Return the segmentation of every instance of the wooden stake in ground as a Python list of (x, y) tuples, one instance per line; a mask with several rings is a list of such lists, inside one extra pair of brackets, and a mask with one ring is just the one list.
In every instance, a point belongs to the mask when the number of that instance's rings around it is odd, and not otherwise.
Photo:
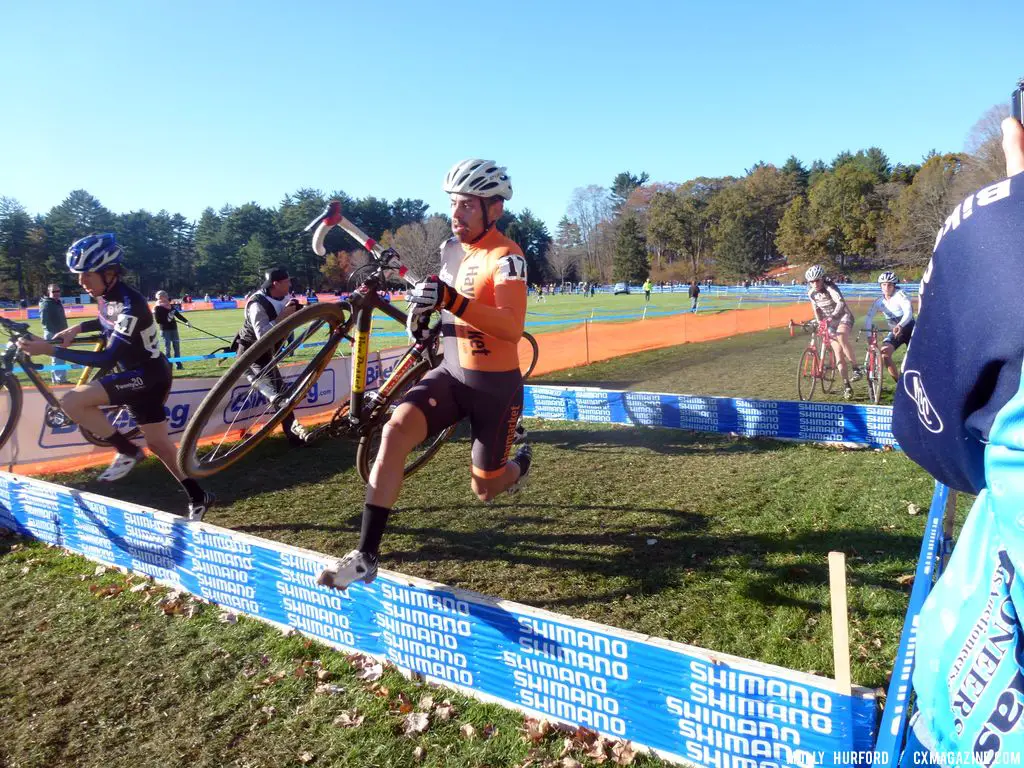
[(846, 586), (845, 554), (833, 551), (828, 554), (834, 662), (836, 689), (839, 694), (851, 695), (851, 684), (847, 601)]

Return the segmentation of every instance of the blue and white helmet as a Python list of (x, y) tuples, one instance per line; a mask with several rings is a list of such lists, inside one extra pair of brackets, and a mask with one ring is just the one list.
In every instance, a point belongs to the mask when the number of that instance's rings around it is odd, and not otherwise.
[(122, 247), (116, 243), (116, 239), (113, 233), (91, 234), (73, 243), (66, 252), (66, 263), (69, 270), (74, 273), (96, 272), (108, 267), (120, 264), (123, 251)]
[(896, 284), (899, 282), (897, 275), (891, 271), (885, 271), (879, 275), (878, 279), (878, 283), (881, 284), (887, 283)]

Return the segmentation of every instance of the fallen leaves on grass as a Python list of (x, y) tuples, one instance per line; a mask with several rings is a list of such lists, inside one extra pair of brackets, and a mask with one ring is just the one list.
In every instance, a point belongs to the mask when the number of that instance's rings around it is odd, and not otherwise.
[(441, 705), (439, 705), (435, 708), (434, 713), (435, 719), (444, 722), (449, 721), (457, 715), (457, 710), (451, 703), (449, 700), (444, 700)]
[(124, 587), (119, 585), (114, 585), (102, 586), (93, 584), (89, 586), (89, 591), (97, 597), (105, 599), (111, 599), (116, 597), (124, 591)]
[(403, 719), (401, 728), (404, 735), (416, 735), (425, 732), (429, 727), (429, 715), (424, 712), (415, 712), (407, 714)]
[(358, 711), (353, 709), (342, 713), (333, 720), (333, 725), (340, 728), (358, 728), (363, 722), (366, 716), (358, 714)]
[(321, 683), (316, 686), (314, 690), (314, 695), (339, 695), (345, 692), (345, 688), (336, 684), (326, 683)]
[(349, 657), (350, 663), (356, 668), (356, 677), (362, 680), (369, 681), (375, 681), (380, 679), (383, 674), (383, 664), (375, 659), (371, 657), (361, 654), (354, 654)]
[(399, 714), (407, 714), (412, 712), (413, 708), (412, 702), (409, 696), (403, 692), (400, 692), (396, 698), (395, 704), (395, 708)]
[(416, 762), (422, 762), (426, 756), (426, 752), (425, 748), (421, 746), (417, 746), (414, 750), (413, 757)]
[(903, 586), (913, 585), (915, 578), (915, 574), (906, 574), (897, 578), (897, 583)]
[(256, 688), (265, 688), (274, 685), (286, 677), (286, 672), (276, 672), (266, 677), (255, 685)]
[(539, 720), (527, 717), (524, 721), (525, 739), (533, 744), (537, 744), (543, 740), (551, 731), (551, 725), (549, 721), (545, 720)]
[(220, 623), (229, 624), (236, 624), (238, 620), (238, 615), (231, 611), (221, 609), (218, 619)]
[(303, 765), (308, 764), (312, 762), (316, 757), (310, 752), (306, 751), (299, 754), (298, 759)]
[(474, 739), (477, 735), (477, 732), (473, 725), (467, 723), (462, 726), (459, 731), (461, 737), (468, 740)]

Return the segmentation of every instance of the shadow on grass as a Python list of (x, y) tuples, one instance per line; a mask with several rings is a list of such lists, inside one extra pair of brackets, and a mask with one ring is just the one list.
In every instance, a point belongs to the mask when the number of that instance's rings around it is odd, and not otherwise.
[[(274, 492), (296, 490), (300, 492), (303, 485), (318, 484), (335, 475), (349, 471), (355, 467), (356, 442), (348, 440), (326, 440), (299, 448), (291, 448), (283, 437), (276, 435), (265, 440), (237, 463), (210, 477), (200, 481), (204, 487), (217, 493), (219, 504), (225, 505)], [(98, 469), (53, 479), (75, 489), (146, 506), (152, 506), (179, 513), (188, 501), (177, 483), (157, 460), (148, 460), (115, 486), (95, 480)]]
[[(703, 516), (678, 509), (640, 509), (630, 506), (584, 506), (583, 510), (607, 513), (608, 526), (596, 531), (536, 530), (552, 517), (541, 514), (546, 508), (556, 515), (560, 507), (537, 504), (516, 506), (539, 514), (508, 516), (502, 527), (477, 531), (454, 530), (435, 526), (403, 525), (403, 514), (394, 515), (388, 532), (419, 542), (415, 547), (385, 551), (386, 567), (399, 569), (401, 564), (446, 561), (465, 563), (502, 562), (558, 572), (561, 580), (568, 571), (627, 583), (599, 594), (590, 591), (547, 601), (547, 608), (582, 606), (636, 594), (654, 595), (682, 584), (696, 574), (705, 582), (718, 579), (741, 582), (741, 593), (760, 604), (826, 611), (828, 602), (795, 598), (789, 592), (800, 585), (821, 586), (828, 584), (827, 554), (831, 551), (842, 551), (855, 562), (848, 577), (850, 585), (908, 594), (909, 587), (855, 565), (862, 555), (870, 557), (884, 551), (891, 558), (913, 560), (921, 542), (913, 536), (883, 533), (873, 529), (849, 528), (786, 537), (775, 534), (724, 534), (709, 531), (709, 520)], [(662, 525), (646, 523), (641, 534), (616, 525), (616, 515), (664, 515), (670, 521)], [(454, 507), (423, 507), (408, 511), (426, 514), (459, 511)], [(777, 556), (791, 560), (785, 564), (768, 565), (766, 561)]]
[[(634, 425), (622, 425), (600, 429), (550, 428), (546, 425), (557, 422), (547, 422), (544, 430), (531, 431), (530, 441), (576, 451), (615, 453), (629, 452), (639, 449), (646, 449), (662, 454), (675, 454), (770, 453), (786, 449), (788, 444), (776, 440), (752, 438), (737, 438), (726, 434)], [(655, 429), (658, 436), (666, 438), (659, 441), (653, 439)]]

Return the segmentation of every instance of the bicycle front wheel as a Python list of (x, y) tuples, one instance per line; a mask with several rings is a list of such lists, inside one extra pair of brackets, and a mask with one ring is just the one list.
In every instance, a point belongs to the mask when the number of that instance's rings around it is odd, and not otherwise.
[[(313, 304), (278, 323), (239, 357), (208, 393), (187, 425), (178, 452), (179, 465), (190, 478), (207, 477), (237, 462), (277, 427), (307, 394), (329, 362), (341, 338), (354, 321), (346, 306), (335, 304)], [(284, 375), (278, 367), (286, 363), (306, 363), (297, 372)]]
[(827, 394), (831, 394), (834, 390), (838, 367), (837, 359), (833, 346), (827, 346), (821, 359), (821, 371), (822, 391)]
[[(428, 364), (424, 362), (411, 369), (398, 384), (381, 407), (384, 409), (383, 415), (359, 441), (357, 452), (357, 466), (360, 476), (364, 482), (369, 482), (370, 472), (380, 450), (383, 430), (387, 422), (408, 391), (422, 378), (429, 369)], [(406, 459), (403, 474), (408, 477), (424, 466), (450, 437), (455, 428), (453, 425), (428, 436), (410, 452)]]
[(524, 381), (530, 376), (536, 366), (539, 356), (539, 347), (536, 338), (525, 330), (518, 345), (518, 353), (521, 373)]
[(15, 375), (9, 372), (4, 372), (0, 378), (0, 421), (2, 425), (0, 429), (0, 449), (4, 446), (13, 435), (22, 411), (23, 403), (23, 394), (21, 386)]
[(799, 361), (797, 380), (798, 396), (801, 401), (808, 401), (812, 399), (818, 379), (819, 358), (814, 348), (807, 348), (803, 353)]
[(869, 353), (867, 364), (867, 377), (870, 400), (877, 405), (881, 399), (883, 383), (883, 368), (881, 352), (876, 349)]

